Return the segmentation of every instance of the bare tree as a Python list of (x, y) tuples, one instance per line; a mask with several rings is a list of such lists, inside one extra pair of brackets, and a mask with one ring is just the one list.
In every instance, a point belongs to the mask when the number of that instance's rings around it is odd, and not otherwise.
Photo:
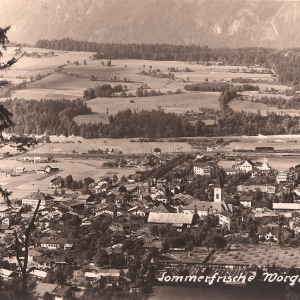
[[(38, 210), (40, 206), (41, 201), (40, 199), (35, 210), (32, 218), (24, 234), (25, 235), (25, 239), (23, 243), (20, 242), (20, 238), (18, 237), (18, 233), (16, 230), (14, 233), (15, 237), (16, 255), (17, 260), (21, 270), (22, 286), (22, 296), (24, 300), (28, 299), (27, 298), (27, 282), (28, 276), (32, 269), (27, 270), (28, 260), (29, 242), (30, 234), (32, 230), (34, 227), (34, 223)], [(24, 262), (22, 263), (20, 258), (21, 256), (22, 246), (24, 246)]]

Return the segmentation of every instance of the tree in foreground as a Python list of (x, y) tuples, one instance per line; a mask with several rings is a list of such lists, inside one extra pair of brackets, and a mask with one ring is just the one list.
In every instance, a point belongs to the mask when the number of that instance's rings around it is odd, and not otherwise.
[[(0, 106), (0, 140), (3, 141), (3, 136), (2, 134), (4, 130), (13, 126), (14, 125), (11, 119), (12, 118), (12, 114), (1, 105)], [(6, 46), (9, 41), (6, 34), (10, 28), (10, 26), (4, 28), (0, 28), (0, 59), (3, 58), (3, 51), (7, 51), (7, 46)], [(19, 45), (18, 47), (15, 51), (15, 53), (16, 57), (13, 57), (9, 60), (5, 62), (0, 62), (0, 68), (1, 70), (5, 70), (9, 68), (14, 64), (23, 56), (22, 53), (21, 48)]]
[[(27, 300), (27, 281), (28, 275), (31, 270), (27, 271), (28, 256), (29, 242), (29, 237), (34, 225), (34, 221), (38, 211), (40, 204), (40, 200), (35, 211), (32, 219), (28, 227), (25, 232), (25, 239), (24, 243), (25, 249), (24, 257), (24, 261), (22, 264), (21, 257), (22, 246), (21, 243), (21, 238), (16, 231), (15, 233), (16, 253), (17, 259), (21, 269), (22, 277), (22, 298)], [(12, 114), (0, 104), (0, 139), (3, 143), (3, 131), (13, 126), (12, 118)], [(6, 51), (7, 47), (8, 39), (6, 35), (11, 26), (4, 28), (0, 28), (0, 60), (3, 56), (3, 51)], [(0, 70), (6, 70), (18, 61), (22, 56), (21, 51), (21, 47), (18, 47), (15, 51), (15, 55), (20, 57), (16, 58), (14, 57), (6, 62), (0, 62)], [(11, 207), (9, 196), (13, 193), (6, 190), (7, 189), (3, 190), (0, 186), (0, 192), (6, 204)]]

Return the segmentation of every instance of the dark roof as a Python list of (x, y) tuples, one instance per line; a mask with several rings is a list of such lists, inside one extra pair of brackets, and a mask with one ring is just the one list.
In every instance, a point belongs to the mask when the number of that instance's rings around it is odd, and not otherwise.
[[(174, 208), (163, 203), (161, 203), (156, 207), (155, 207), (151, 210), (152, 212), (169, 213), (174, 213), (178, 211)], [(164, 198), (166, 198), (165, 196)]]
[(223, 188), (224, 187), (223, 184), (222, 180), (219, 174), (218, 173), (216, 180), (216, 182), (215, 187), (218, 188)]
[(253, 196), (241, 196), (240, 199), (240, 201), (253, 201)]
[(40, 200), (48, 200), (54, 198), (49, 195), (42, 192), (35, 192), (31, 193), (22, 199)]
[(274, 235), (278, 235), (280, 232), (280, 230), (281, 228), (277, 226), (275, 227), (273, 227), (269, 228), (271, 227), (260, 226), (258, 229), (258, 234), (260, 235), (264, 235), (269, 232), (270, 232)]

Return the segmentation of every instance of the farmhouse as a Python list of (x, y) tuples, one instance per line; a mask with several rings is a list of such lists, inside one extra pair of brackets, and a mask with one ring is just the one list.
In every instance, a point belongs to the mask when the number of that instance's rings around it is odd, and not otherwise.
[(40, 205), (45, 207), (49, 207), (53, 206), (54, 202), (54, 198), (51, 196), (42, 192), (38, 191), (39, 192), (35, 192), (31, 193), (23, 198), (22, 201), (22, 205), (30, 205), (36, 207), (38, 204), (39, 200), (41, 200), (41, 204)]
[(59, 188), (63, 187), (64, 183), (64, 178), (60, 177), (62, 176), (58, 176), (54, 178), (50, 181), (50, 188)]

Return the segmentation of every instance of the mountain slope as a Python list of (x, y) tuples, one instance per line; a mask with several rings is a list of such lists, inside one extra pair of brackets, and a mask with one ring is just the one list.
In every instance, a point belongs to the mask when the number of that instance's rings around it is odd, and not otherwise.
[(67, 37), (79, 40), (84, 40), (108, 43), (152, 43), (195, 44), (214, 46), (224, 46), (235, 47), (258, 46), (282, 48), (287, 47), (298, 47), (300, 40), (300, 33), (297, 28), (300, 21), (300, 2), (296, 1), (240, 0), (104, 0), (41, 0), (37, 1), (1, 0), (0, 4), (1, 22), (0, 26), (12, 25), (9, 35), (11, 41), (34, 43), (39, 39), (59, 39)]

